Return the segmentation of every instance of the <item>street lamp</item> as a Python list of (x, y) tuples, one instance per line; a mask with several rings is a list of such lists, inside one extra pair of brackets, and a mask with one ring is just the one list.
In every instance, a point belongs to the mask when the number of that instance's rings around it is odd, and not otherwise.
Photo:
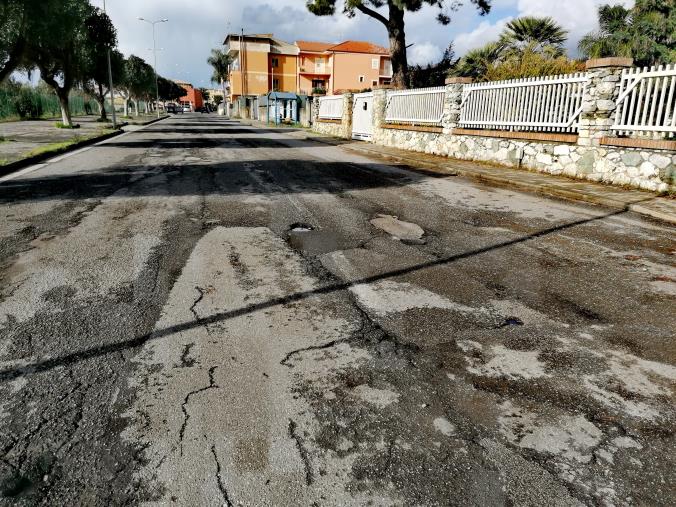
[(168, 19), (163, 19), (152, 21), (139, 17), (138, 20), (146, 22), (152, 25), (153, 33), (153, 45), (154, 63), (154, 67), (156, 90), (156, 97), (157, 117), (160, 118), (159, 101), (159, 89), (158, 85), (157, 64), (157, 51), (156, 47), (155, 24), (168, 22)]
[[(116, 115), (114, 99), (114, 93), (112, 72), (111, 59), (111, 53), (110, 48), (107, 48), (107, 60), (109, 83), (109, 88), (111, 99), (111, 108), (113, 129), (117, 129)], [(106, 12), (106, 0), (103, 0), (103, 7), (104, 15)]]

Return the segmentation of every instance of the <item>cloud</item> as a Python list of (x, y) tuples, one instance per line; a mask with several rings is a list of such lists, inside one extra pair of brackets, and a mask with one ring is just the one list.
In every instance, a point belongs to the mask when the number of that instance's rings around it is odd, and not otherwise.
[(569, 32), (566, 46), (571, 56), (577, 56), (577, 44), (582, 36), (598, 27), (597, 14), (598, 6), (605, 3), (622, 4), (626, 7), (632, 7), (635, 0), (576, 0), (554, 1), (532, 0), (500, 0), (500, 4), (493, 7), (500, 7), (500, 11), (507, 10), (513, 10), (514, 14), (497, 20), (481, 22), (474, 30), (461, 33), (456, 36), (456, 52), (459, 57), (469, 50), (483, 45), (488, 42), (495, 40), (506, 23), (515, 17), (526, 16), (551, 17)]
[[(339, 7), (336, 16), (316, 17), (307, 11), (304, 0), (201, 0), (198, 4), (188, 0), (106, 0), (108, 12), (118, 30), (119, 47), (126, 55), (135, 54), (152, 63), (152, 52), (147, 50), (153, 46), (151, 26), (136, 19), (140, 16), (150, 19), (168, 18), (169, 22), (157, 26), (157, 45), (165, 50), (158, 53), (158, 70), (161, 75), (188, 80), (197, 86), (209, 86), (210, 69), (206, 63), (211, 48), (219, 47), (228, 32), (271, 33), (284, 40), (312, 39), (330, 42), (348, 39), (366, 40), (387, 46), (388, 42), (386, 29), (381, 23), (358, 12), (353, 19), (343, 15)], [(414, 44), (408, 52), (412, 64), (424, 64), (438, 60), (449, 43), (454, 42), (457, 56), (496, 37), (508, 19), (524, 14), (550, 15), (571, 31), (569, 47), (573, 51), (580, 36), (596, 27), (596, 9), (598, 4), (617, 0), (493, 0), (491, 14), (481, 18), (472, 2), (465, 0), (457, 11), (449, 11), (452, 21), (447, 27), (436, 22), (438, 8), (426, 4), (418, 12), (406, 14), (407, 44)], [(90, 0), (92, 4), (101, 7), (104, 0)], [(621, 0), (626, 5), (634, 4), (632, 0)]]
[(496, 40), (506, 24), (513, 18), (507, 17), (498, 20), (493, 23), (486, 21), (482, 22), (473, 30), (469, 32), (459, 34), (455, 39), (454, 44), (454, 48), (457, 56), (462, 56), (470, 50), (482, 46), (491, 41)]
[(437, 62), (441, 59), (443, 52), (438, 46), (430, 42), (422, 42), (424, 43), (414, 45), (408, 49), (408, 59), (410, 64), (415, 65), (424, 65)]

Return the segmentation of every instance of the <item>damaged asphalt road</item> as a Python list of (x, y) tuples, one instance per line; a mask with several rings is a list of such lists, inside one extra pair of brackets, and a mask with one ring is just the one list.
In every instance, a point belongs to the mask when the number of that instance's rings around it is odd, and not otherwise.
[(185, 115), (152, 125), (0, 183), (0, 505), (70, 504), (301, 505), (669, 505), (676, 503), (676, 350), (674, 346), (676, 279), (674, 229), (634, 216), (481, 185), (458, 177), (429, 176), (308, 139), (304, 131), (259, 129), (212, 116)]

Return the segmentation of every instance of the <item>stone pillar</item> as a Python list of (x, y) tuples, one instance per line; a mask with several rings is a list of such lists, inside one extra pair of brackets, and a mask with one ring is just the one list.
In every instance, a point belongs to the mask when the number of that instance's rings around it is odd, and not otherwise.
[(385, 123), (386, 110), (387, 104), (387, 91), (393, 88), (388, 85), (373, 87), (373, 139), (375, 143), (382, 138), (382, 134), (383, 132), (382, 127)]
[(463, 88), (465, 84), (472, 83), (472, 78), (464, 77), (450, 77), (445, 80), (446, 88), (444, 111), (442, 121), (442, 126), (446, 135), (451, 135), (453, 128), (457, 128), (460, 118), (461, 108)]
[(312, 96), (308, 97), (308, 107), (310, 107), (310, 121), (313, 126), (317, 123), (319, 116), (319, 98), (317, 97)]
[(347, 92), (342, 95), (343, 97), (343, 110), (341, 122), (341, 137), (348, 139), (352, 139), (353, 111), (353, 107), (354, 97), (353, 93)]
[(610, 136), (610, 128), (614, 121), (614, 114), (617, 107), (617, 99), (619, 95), (620, 78), (623, 69), (633, 66), (633, 59), (627, 58), (612, 57), (588, 60), (585, 65), (587, 70), (587, 80), (585, 84), (582, 101), (582, 111), (579, 122), (579, 129), (578, 146), (599, 146), (601, 137)]

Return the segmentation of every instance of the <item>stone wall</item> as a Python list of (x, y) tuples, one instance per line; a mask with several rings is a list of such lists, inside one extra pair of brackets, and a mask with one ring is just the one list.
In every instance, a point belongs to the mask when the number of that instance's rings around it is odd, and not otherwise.
[(394, 129), (376, 129), (373, 142), (380, 145), (413, 151), (450, 157), (462, 160), (489, 162), (510, 167), (522, 168), (555, 175), (560, 175), (620, 185), (627, 185), (653, 191), (674, 190), (676, 179), (676, 153), (668, 150), (647, 150), (606, 146), (590, 147), (573, 144), (555, 143), (479, 136), (457, 135)]
[(335, 137), (343, 137), (344, 128), (341, 122), (337, 122), (322, 120), (315, 120), (312, 126), (313, 130), (319, 133)]
[[(663, 192), (676, 190), (676, 150), (666, 149), (611, 146), (604, 144), (604, 139), (611, 137), (612, 115), (616, 107), (621, 70), (632, 64), (630, 60), (613, 58), (589, 61), (587, 65), (589, 82), (585, 88), (578, 136), (567, 134), (511, 133), (504, 131), (494, 133), (492, 137), (479, 131), (469, 132), (476, 135), (467, 135), (467, 129), (457, 129), (460, 112), (463, 84), (468, 81), (464, 78), (452, 78), (447, 81), (446, 96), (442, 126), (436, 131), (403, 127), (389, 128), (385, 125), (386, 89), (374, 89), (374, 132), (372, 142), (385, 146), (465, 160), (485, 162), (612, 184)], [(344, 117), (340, 125), (331, 125), (316, 121), (313, 126), (314, 130), (331, 135), (349, 138), (351, 131), (351, 118)], [(351, 97), (344, 99), (351, 105)]]

